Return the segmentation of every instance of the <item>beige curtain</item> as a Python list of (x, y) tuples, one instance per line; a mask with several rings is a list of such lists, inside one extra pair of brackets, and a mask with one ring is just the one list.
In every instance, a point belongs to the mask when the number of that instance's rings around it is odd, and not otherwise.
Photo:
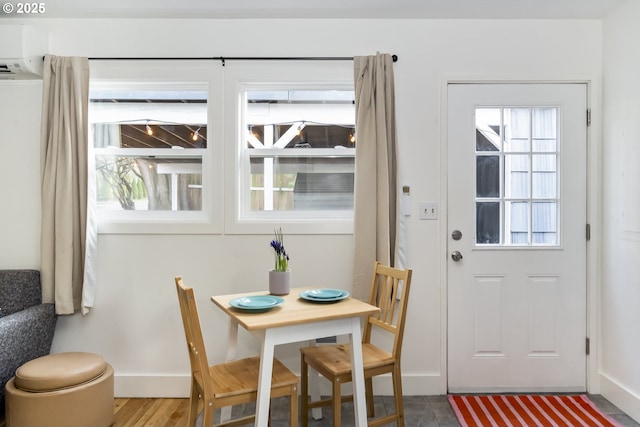
[(393, 61), (391, 55), (378, 53), (374, 56), (360, 56), (354, 58), (356, 127), (357, 137), (356, 147), (354, 229), (355, 246), (353, 296), (365, 300), (368, 296), (373, 265), (376, 260), (388, 265), (393, 265), (396, 240), (396, 137), (394, 80), (393, 71)]
[(44, 65), (43, 100), (41, 131), (42, 230), (41, 235), (41, 273), (44, 302), (55, 302), (56, 314), (71, 314), (80, 309), (84, 276), (86, 225), (87, 219), (87, 180), (89, 65), (87, 58), (46, 56)]

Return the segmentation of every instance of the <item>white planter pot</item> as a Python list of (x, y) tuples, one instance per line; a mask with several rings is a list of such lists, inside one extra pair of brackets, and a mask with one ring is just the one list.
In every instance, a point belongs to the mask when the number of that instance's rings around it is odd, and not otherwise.
[(272, 269), (273, 270), (269, 270), (269, 290), (270, 294), (277, 295), (286, 295), (290, 293), (290, 283), (291, 271), (289, 270), (282, 272), (278, 272)]

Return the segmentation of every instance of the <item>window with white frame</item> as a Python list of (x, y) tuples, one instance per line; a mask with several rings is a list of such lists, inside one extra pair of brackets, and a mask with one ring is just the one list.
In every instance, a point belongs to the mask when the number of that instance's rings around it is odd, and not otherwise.
[(135, 89), (129, 84), (130, 90), (115, 89), (92, 90), (90, 94), (91, 114), (91, 132), (95, 156), (96, 178), (96, 200), (98, 209), (112, 211), (124, 210), (139, 211), (202, 211), (202, 159), (207, 147), (207, 91), (199, 88), (192, 89), (160, 87), (152, 89)]
[[(352, 228), (354, 201), (355, 148), (357, 141), (355, 126), (355, 95), (350, 64), (316, 66), (281, 63), (259, 66), (253, 69), (230, 74), (235, 77), (234, 97), (238, 113), (235, 134), (237, 174), (234, 191), (235, 199), (232, 226), (227, 221), (227, 228), (242, 232), (249, 228), (255, 231), (262, 229), (250, 225), (262, 224), (265, 232), (274, 224), (288, 224), (288, 230), (295, 226), (304, 231), (323, 229), (328, 231), (349, 232)], [(259, 68), (265, 70), (265, 76), (258, 81), (256, 73)], [(276, 77), (268, 78), (278, 68), (282, 71)], [(325, 67), (329, 74), (320, 79)]]
[(285, 61), (229, 62), (224, 66), (217, 63), (159, 61), (93, 63), (90, 96), (90, 135), (100, 233), (198, 233), (202, 232), (251, 233), (271, 233), (275, 223), (291, 233), (351, 233), (353, 228), (355, 149), (356, 145), (354, 91), (351, 63), (293, 63)]
[(249, 195), (250, 199), (249, 212), (278, 211), (353, 211), (355, 138), (353, 90), (322, 89), (312, 90), (276, 90), (247, 90), (243, 93), (246, 104), (244, 150), (249, 163), (250, 181)]
[(205, 232), (212, 229), (214, 219), (212, 197), (215, 185), (222, 185), (212, 166), (212, 141), (216, 132), (211, 132), (209, 108), (212, 69), (175, 64), (169, 67), (159, 65), (133, 66), (119, 63), (116, 69), (98, 67), (97, 78), (92, 77), (89, 104), (90, 142), (93, 154), (92, 170), (95, 183), (95, 204), (102, 232)]

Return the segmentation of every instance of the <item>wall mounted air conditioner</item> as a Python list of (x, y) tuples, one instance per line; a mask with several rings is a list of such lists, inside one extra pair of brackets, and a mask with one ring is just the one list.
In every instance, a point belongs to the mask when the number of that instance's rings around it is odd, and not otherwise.
[(38, 65), (35, 60), (30, 60), (22, 58), (8, 59), (0, 58), (0, 80), (21, 80), (42, 79), (42, 64)]
[(43, 57), (48, 49), (48, 36), (43, 32), (37, 28), (29, 25), (0, 25), (0, 81), (7, 80), (24, 80), (41, 79), (43, 72)]

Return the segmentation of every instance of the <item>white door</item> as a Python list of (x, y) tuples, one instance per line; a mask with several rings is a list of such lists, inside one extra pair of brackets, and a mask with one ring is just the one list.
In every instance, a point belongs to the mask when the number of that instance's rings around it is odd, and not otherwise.
[(494, 391), (584, 391), (586, 387), (586, 132), (587, 84), (449, 84), (448, 89), (448, 385), (450, 392)]

